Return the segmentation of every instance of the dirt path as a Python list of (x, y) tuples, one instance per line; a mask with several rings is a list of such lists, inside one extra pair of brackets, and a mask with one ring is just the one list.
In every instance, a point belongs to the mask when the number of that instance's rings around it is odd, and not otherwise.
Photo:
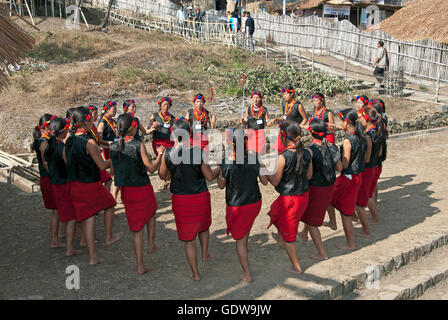
[[(105, 259), (104, 264), (93, 267), (87, 266), (88, 254), (85, 247), (81, 255), (68, 258), (64, 257), (64, 249), (49, 249), (49, 211), (43, 208), (41, 194), (26, 194), (14, 187), (0, 183), (0, 200), (2, 204), (0, 219), (0, 284), (0, 299), (36, 298), (41, 299), (302, 299), (311, 297), (319, 288), (335, 285), (341, 280), (351, 278), (385, 257), (393, 256), (416, 245), (439, 233), (448, 233), (446, 187), (445, 177), (436, 168), (443, 168), (446, 162), (448, 139), (445, 132), (433, 135), (390, 141), (390, 153), (379, 184), (380, 189), (379, 204), (381, 223), (372, 227), (373, 239), (356, 238), (357, 250), (351, 253), (341, 252), (334, 246), (345, 239), (338, 218), (338, 231), (322, 228), (322, 235), (330, 260), (323, 262), (317, 262), (307, 257), (315, 250), (312, 242), (304, 243), (297, 239), (298, 254), (304, 274), (297, 276), (282, 271), (290, 265), (286, 252), (277, 246), (271, 234), (274, 230), (267, 230), (269, 206), (278, 195), (271, 186), (262, 187), (263, 199), (262, 211), (256, 220), (250, 238), (250, 261), (255, 282), (251, 284), (242, 283), (237, 279), (241, 271), (236, 255), (234, 241), (226, 235), (224, 191), (218, 189), (215, 182), (209, 186), (212, 197), (213, 221), (211, 228), (210, 249), (217, 256), (213, 262), (199, 264), (202, 281), (194, 282), (189, 279), (190, 273), (184, 254), (183, 243), (178, 240), (169, 195), (157, 191), (158, 207), (157, 242), (166, 245), (162, 250), (152, 255), (145, 254), (145, 264), (154, 270), (143, 276), (135, 275), (136, 267), (132, 244), (132, 236), (128, 229), (125, 214), (116, 214), (115, 229), (125, 232), (123, 239), (111, 247), (105, 247), (102, 216), (98, 217), (96, 225), (99, 255)], [(67, 266), (73, 264), (80, 268), (80, 290), (68, 290), (65, 286)], [(150, 177), (156, 191), (160, 183), (156, 177)], [(359, 230), (361, 225), (356, 224), (355, 228)]]

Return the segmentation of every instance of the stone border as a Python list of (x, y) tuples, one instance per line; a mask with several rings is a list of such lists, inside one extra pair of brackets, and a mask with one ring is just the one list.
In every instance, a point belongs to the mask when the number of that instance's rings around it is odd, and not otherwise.
[[(410, 262), (419, 260), (422, 257), (432, 252), (438, 248), (448, 245), (448, 234), (445, 234), (425, 244), (416, 246), (409, 250), (395, 256), (387, 259), (372, 267), (377, 268), (380, 272), (380, 279), (386, 275), (406, 265)], [(356, 289), (361, 289), (365, 288), (365, 283), (368, 275), (365, 271), (348, 279), (344, 280), (335, 286), (329, 286), (328, 288), (321, 290), (316, 290), (317, 292), (309, 299), (325, 300), (342, 298), (346, 294), (352, 293)], [(428, 279), (429, 282), (436, 284), (444, 279), (445, 274), (434, 275), (434, 279)], [(403, 299), (407, 298), (406, 291), (403, 294)], [(425, 283), (425, 288), (427, 288), (428, 283)]]

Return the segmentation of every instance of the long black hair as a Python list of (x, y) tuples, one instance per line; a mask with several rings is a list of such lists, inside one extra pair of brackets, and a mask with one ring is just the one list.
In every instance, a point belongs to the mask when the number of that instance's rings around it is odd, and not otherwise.
[(129, 113), (122, 113), (117, 119), (117, 127), (119, 139), (117, 151), (122, 151), (124, 148), (124, 138), (130, 130), (133, 122), (134, 121), (134, 117)]
[(292, 141), (296, 143), (296, 150), (297, 160), (295, 168), (296, 173), (300, 175), (303, 173), (304, 165), (303, 155), (304, 153), (304, 147), (302, 142), (300, 138), (301, 138), (302, 132), (299, 124), (293, 121), (285, 120), (280, 125), (281, 135)]
[(364, 151), (365, 149), (366, 151), (366, 144), (367, 144), (364, 131), (364, 128), (358, 118), (358, 114), (357, 111), (351, 108), (347, 108), (340, 111), (339, 116), (341, 120), (345, 121), (351, 125), (355, 128), (354, 135), (359, 138), (359, 140)]
[[(81, 124), (86, 122), (89, 115), (91, 117), (89, 109), (85, 107), (79, 107), (74, 109), (71, 115), (71, 122), (70, 135), (74, 135)], [(71, 136), (66, 142), (66, 146), (71, 146), (72, 141)]]
[(51, 134), (50, 138), (48, 142), (49, 146), (46, 156), (48, 156), (49, 159), (53, 153), (56, 149), (57, 137), (63, 133), (64, 131), (68, 129), (69, 122), (67, 122), (66, 118), (56, 117), (55, 118), (51, 120), (50, 125)]
[(240, 164), (240, 163), (237, 159), (241, 160), (238, 146), (241, 141), (243, 141), (243, 156), (242, 160), (244, 160), (245, 161), (248, 157), (247, 142), (248, 138), (247, 136), (242, 129), (236, 128), (231, 128), (226, 130), (225, 134), (226, 142), (228, 146), (229, 149), (231, 149), (235, 156), (235, 161), (233, 161), (238, 163), (236, 164)]
[(32, 133), (33, 135), (33, 140), (32, 149), (33, 151), (37, 151), (37, 149), (38, 139), (41, 138), (42, 134), (42, 132), (41, 132), (43, 128), (42, 126), (50, 120), (52, 116), (51, 114), (45, 113), (39, 120), (39, 125), (34, 128)]
[[(171, 129), (172, 132), (175, 132), (179, 130), (184, 130), (189, 133), (190, 137), (192, 133), (192, 129), (190, 125), (189, 121), (182, 117), (183, 118), (177, 119), (176, 119)], [(183, 141), (182, 140), (182, 135), (177, 135), (177, 141), (180, 142), (185, 142)]]
[(322, 120), (318, 119), (314, 119), (310, 122), (309, 127), (310, 133), (313, 138), (322, 141), (322, 145), (321, 150), (323, 162), (323, 173), (325, 178), (327, 182), (332, 182), (335, 172), (329, 148), (325, 137), (329, 132), (326, 123)]

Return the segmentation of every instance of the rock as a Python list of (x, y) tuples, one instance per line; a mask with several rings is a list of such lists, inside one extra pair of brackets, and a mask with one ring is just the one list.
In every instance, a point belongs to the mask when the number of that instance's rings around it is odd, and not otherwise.
[(448, 106), (446, 105), (438, 105), (437, 104), (436, 109), (439, 111), (444, 113), (448, 112)]

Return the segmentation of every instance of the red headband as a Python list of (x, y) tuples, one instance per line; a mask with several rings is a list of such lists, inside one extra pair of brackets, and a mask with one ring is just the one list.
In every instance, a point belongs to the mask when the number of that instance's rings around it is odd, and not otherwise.
[(338, 115), (340, 118), (342, 120), (348, 123), (351, 122), (346, 118), (345, 118), (341, 111), (338, 113)]
[(205, 97), (202, 95), (198, 95), (193, 98), (193, 102), (194, 102), (199, 99), (200, 100), (201, 100), (205, 102)]
[(290, 93), (294, 94), (295, 93), (295, 89), (281, 89), (282, 94), (283, 93), (287, 92), (285, 93)]
[(314, 134), (315, 134), (321, 137), (323, 137), (327, 134), (324, 132), (319, 132), (312, 130), (310, 126), (309, 126), (307, 130), (311, 133)]
[[(168, 101), (169, 103), (173, 103), (172, 102), (171, 98), (167, 97), (165, 97), (163, 98), (158, 101), (158, 105), (160, 106), (164, 101)], [(195, 100), (194, 98), (193, 103)], [(197, 98), (196, 96), (195, 98)], [(205, 102), (205, 99), (204, 100)]]
[(254, 95), (258, 95), (262, 100), (263, 98), (263, 96), (260, 92), (256, 91), (257, 92), (252, 92), (251, 95), (251, 99)]
[(365, 108), (362, 108), (360, 111), (360, 112), (365, 120), (369, 121), (376, 124), (377, 123), (377, 119), (374, 119), (370, 118), (370, 117), (366, 112)]

